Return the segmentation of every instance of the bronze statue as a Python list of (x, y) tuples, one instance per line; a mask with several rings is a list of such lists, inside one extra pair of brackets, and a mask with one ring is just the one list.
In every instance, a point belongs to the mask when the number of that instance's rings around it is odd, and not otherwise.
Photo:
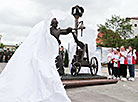
[(52, 34), (57, 40), (60, 46), (61, 42), (59, 38), (60, 36), (61, 35), (66, 35), (70, 33), (71, 31), (72, 33), (72, 28), (70, 27), (66, 28), (68, 29), (63, 29), (57, 28), (58, 26), (58, 22), (56, 18), (53, 18), (51, 22), (51, 26), (52, 26), (50, 29), (51, 36)]
[[(58, 22), (56, 18), (53, 18), (51, 22), (51, 26), (50, 31), (51, 35), (53, 35), (57, 40), (60, 46), (61, 42), (59, 38), (61, 34), (62, 35), (66, 35), (70, 33), (71, 31), (72, 33), (72, 28), (70, 27), (66, 28), (68, 29), (63, 29), (57, 28), (58, 26)], [(64, 71), (63, 62), (63, 58), (61, 53), (59, 53), (59, 54), (56, 58), (55, 63), (56, 61), (56, 66), (59, 73), (59, 75), (64, 75)]]
[[(96, 57), (91, 57), (91, 59), (89, 59), (90, 56), (89, 55), (88, 44), (84, 44), (82, 41), (78, 40), (78, 32), (79, 34), (78, 30), (81, 30), (81, 37), (83, 32), (83, 31), (85, 28), (84, 24), (83, 26), (83, 21), (80, 21), (79, 23), (79, 18), (82, 17), (83, 13), (84, 13), (84, 9), (81, 7), (77, 5), (76, 6), (72, 8), (72, 15), (74, 16), (75, 20), (75, 26), (74, 28), (68, 27), (67, 29), (63, 29), (57, 28), (58, 26), (58, 22), (56, 18), (53, 18), (51, 22), (51, 26), (50, 31), (51, 35), (53, 35), (57, 40), (60, 46), (61, 42), (59, 38), (61, 34), (62, 35), (66, 35), (70, 33), (72, 33), (74, 40), (77, 45), (76, 48), (76, 52), (73, 59), (72, 60), (71, 74), (74, 76), (79, 74), (79, 72), (82, 66), (83, 67), (89, 67), (90, 71), (92, 75), (96, 75), (98, 71), (98, 61)], [(56, 66), (60, 75), (64, 75), (63, 60), (61, 53), (59, 53), (59, 54), (56, 58)]]

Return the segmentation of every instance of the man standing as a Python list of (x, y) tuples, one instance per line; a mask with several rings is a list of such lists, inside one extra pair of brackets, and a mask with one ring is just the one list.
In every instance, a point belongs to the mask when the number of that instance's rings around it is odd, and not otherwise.
[(7, 50), (5, 52), (5, 62), (7, 63), (8, 62), (10, 57), (10, 52), (8, 47)]
[(3, 62), (4, 52), (3, 48), (0, 53), (0, 62)]

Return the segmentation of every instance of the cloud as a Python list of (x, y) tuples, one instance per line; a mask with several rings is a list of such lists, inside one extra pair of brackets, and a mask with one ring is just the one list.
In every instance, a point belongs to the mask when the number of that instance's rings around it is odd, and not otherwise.
[[(58, 9), (63, 11), (69, 14), (71, 19), (69, 19), (63, 24), (63, 22), (61, 22), (61, 26), (64, 27), (68, 26), (73, 26), (74, 24), (74, 19), (73, 17), (71, 18), (71, 8), (77, 4), (84, 7), (85, 11), (83, 16), (82, 18), (84, 21), (85, 25), (89, 25), (95, 29), (96, 31), (97, 27), (97, 23), (98, 24), (104, 23), (106, 19), (111, 17), (111, 15), (115, 15), (113, 14), (119, 15), (122, 17), (127, 17), (138, 16), (137, 14), (138, 10), (138, 5), (137, 7), (138, 1), (136, 0), (89, 0), (0, 0), (0, 5), (1, 3), (0, 10), (0, 34), (1, 32), (3, 36), (2, 41), (3, 42), (6, 44), (14, 44), (22, 42), (28, 35), (34, 25), (43, 19), (44, 19), (48, 12), (53, 9)], [(70, 39), (70, 37), (66, 38), (69, 39)]]

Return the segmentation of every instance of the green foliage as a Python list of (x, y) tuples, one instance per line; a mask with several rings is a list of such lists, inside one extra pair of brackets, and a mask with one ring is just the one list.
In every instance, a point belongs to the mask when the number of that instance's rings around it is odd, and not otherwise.
[(0, 43), (0, 48), (4, 48), (6, 46), (2, 43)]
[(132, 25), (130, 24), (130, 20), (128, 19), (121, 18), (118, 16), (113, 15), (111, 19), (107, 19), (107, 20), (104, 25), (100, 24), (99, 26), (98, 24), (99, 29), (99, 33), (100, 31), (103, 35), (103, 36), (98, 38), (104, 43), (101, 45), (101, 43), (97, 45), (100, 45), (105, 47), (120, 47), (122, 44), (123, 46), (126, 41), (125, 39), (128, 38), (130, 38), (130, 36), (133, 32), (132, 29)]
[(136, 36), (135, 38), (131, 39), (127, 39), (125, 43), (124, 43), (127, 48), (129, 47), (127, 46), (132, 46), (135, 50), (136, 48), (137, 53), (138, 51), (138, 37)]
[(69, 62), (68, 51), (66, 49), (65, 53), (64, 64), (65, 67), (68, 67)]

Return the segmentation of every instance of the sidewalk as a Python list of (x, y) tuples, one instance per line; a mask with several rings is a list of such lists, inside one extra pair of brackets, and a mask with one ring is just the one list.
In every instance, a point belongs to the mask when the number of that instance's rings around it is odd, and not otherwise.
[(71, 98), (72, 102), (137, 102), (138, 100), (138, 79), (136, 79), (135, 82), (122, 82), (120, 81), (116, 84), (107, 85), (93, 86), (83, 87), (72, 89), (67, 89), (67, 93), (70, 98)]
[[(134, 82), (129, 82), (131, 81), (124, 82), (120, 81), (116, 84), (105, 85), (91, 86), (77, 88), (67, 89), (67, 93), (70, 98), (71, 98), (72, 102), (136, 102), (138, 101), (138, 71), (136, 68), (136, 75), (137, 77), (136, 77)], [(108, 75), (107, 70), (107, 68), (106, 67), (102, 67), (102, 69), (103, 75), (107, 76)], [(129, 76), (129, 73), (128, 74)]]

